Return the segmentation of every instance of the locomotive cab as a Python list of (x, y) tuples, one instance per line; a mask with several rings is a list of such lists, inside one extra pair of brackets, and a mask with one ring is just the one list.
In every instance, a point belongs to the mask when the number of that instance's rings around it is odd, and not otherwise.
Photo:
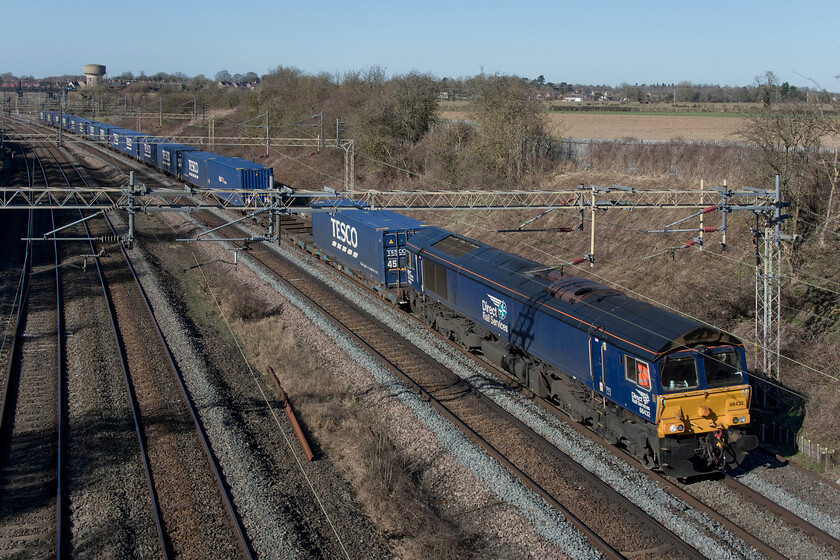
[(747, 434), (742, 430), (750, 421), (749, 411), (751, 392), (747, 379), (744, 352), (742, 348), (734, 346), (707, 347), (698, 346), (670, 353), (656, 362), (658, 377), (657, 434), (660, 439), (660, 464), (664, 471), (677, 477), (686, 470), (695, 473), (705, 470), (717, 470), (740, 463), (748, 452), (757, 446), (757, 436)]

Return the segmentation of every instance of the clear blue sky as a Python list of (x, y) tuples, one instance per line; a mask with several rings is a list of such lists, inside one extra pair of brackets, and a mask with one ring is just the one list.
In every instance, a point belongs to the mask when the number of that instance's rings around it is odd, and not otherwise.
[(298, 68), (308, 74), (324, 72), (335, 75), (379, 65), (390, 75), (419, 71), (438, 77), (467, 77), (482, 73), (514, 74), (531, 79), (543, 75), (547, 81), (592, 84), (695, 82), (725, 85), (748, 85), (769, 70), (792, 85), (814, 87), (812, 80), (830, 91), (840, 91), (840, 0), (691, 2), (627, 1), (488, 0), (481, 2), (320, 1), (142, 0), (135, 2), (95, 0), (59, 1), (6, 0), (0, 8), (3, 24), (0, 72), (39, 77), (80, 73), (84, 63), (105, 64), (110, 77), (126, 72), (203, 74), (211, 78), (220, 70), (243, 74), (252, 71), (261, 75), (280, 65)]

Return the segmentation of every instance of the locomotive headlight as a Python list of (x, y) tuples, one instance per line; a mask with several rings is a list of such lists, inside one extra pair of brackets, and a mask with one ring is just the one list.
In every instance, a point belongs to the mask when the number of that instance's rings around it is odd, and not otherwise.
[(677, 426), (675, 425), (671, 425), (669, 429), (670, 429), (670, 432), (675, 433), (677, 429)]
[(738, 424), (740, 421), (739, 417), (733, 417), (733, 424)]
[(743, 423), (747, 422), (746, 421), (746, 417), (745, 416), (741, 416), (740, 418), (740, 422)]
[(669, 426), (669, 431), (672, 433), (683, 432), (684, 428), (685, 427), (681, 424), (675, 424)]

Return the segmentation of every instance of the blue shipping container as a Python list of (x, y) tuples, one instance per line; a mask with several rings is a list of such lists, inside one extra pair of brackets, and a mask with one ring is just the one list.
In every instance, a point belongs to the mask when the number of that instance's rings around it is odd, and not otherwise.
[(120, 151), (120, 143), (122, 138), (122, 134), (128, 130), (120, 128), (113, 127), (109, 129), (108, 138), (108, 142), (110, 147)]
[(185, 153), (197, 151), (197, 149), (186, 145), (169, 142), (163, 142), (156, 145), (157, 154), (156, 155), (156, 166), (160, 169), (180, 179), (182, 176), (182, 169), (183, 165), (182, 160)]
[(140, 155), (139, 154), (140, 145), (143, 140), (149, 136), (145, 134), (132, 131), (122, 132), (120, 146), (120, 150), (134, 157), (139, 159)]
[(157, 167), (158, 144), (162, 143), (164, 141), (160, 138), (149, 136), (138, 137), (137, 157), (143, 162), (153, 167)]
[[(217, 156), (205, 160), (207, 180), (207, 187), (213, 189), (232, 189), (256, 191), (273, 188), (273, 169), (244, 159), (232, 157)], [(235, 205), (250, 205), (262, 199), (258, 193), (233, 193), (226, 197), (227, 201)]]
[(390, 288), (409, 285), (405, 268), (407, 253), (405, 247), (406, 240), (419, 230), (428, 226), (419, 221), (388, 210), (360, 210), (353, 209), (339, 211), (333, 214), (326, 212), (313, 212), (312, 217), (313, 236), (316, 248), (346, 266), (358, 272), (364, 277), (379, 285)]
[(70, 123), (69, 127), (71, 131), (81, 135), (84, 135), (86, 131), (85, 126), (91, 122), (87, 119), (71, 115), (69, 122)]
[(216, 154), (202, 151), (192, 151), (183, 153), (182, 171), (181, 176), (182, 180), (198, 188), (209, 188), (209, 182), (207, 172), (207, 161), (213, 159), (220, 157)]
[(96, 121), (91, 121), (87, 124), (85, 135), (89, 138), (96, 138), (96, 134), (97, 126), (102, 124)]
[(115, 126), (104, 123), (97, 123), (94, 127), (94, 135), (96, 140), (101, 143), (106, 144), (110, 144), (112, 130), (117, 130), (120, 128)]

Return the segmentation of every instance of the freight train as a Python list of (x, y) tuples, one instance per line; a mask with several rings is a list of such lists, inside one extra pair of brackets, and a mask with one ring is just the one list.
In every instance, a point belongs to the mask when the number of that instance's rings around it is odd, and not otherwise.
[(246, 206), (255, 203), (261, 195), (259, 191), (274, 187), (273, 169), (241, 158), (223, 156), (209, 152), (200, 151), (196, 148), (109, 124), (55, 111), (41, 110), (39, 114), (39, 121), (68, 131), (91, 140), (103, 143), (116, 150), (168, 174), (183, 182), (202, 189), (219, 189), (227, 192), (221, 197), (228, 203), (235, 206)]
[[(386, 299), (410, 311), (434, 329), (471, 352), (479, 354), (579, 422), (585, 424), (609, 442), (623, 448), (644, 465), (674, 477), (688, 477), (734, 468), (759, 444), (756, 436), (749, 433), (751, 394), (743, 344), (728, 333), (637, 300), (597, 282), (578, 277), (387, 210), (371, 210), (350, 200), (318, 203), (312, 215), (313, 244), (309, 249), (354, 277)], [(125, 129), (69, 115), (42, 110), (39, 120), (101, 142), (199, 188), (260, 190), (273, 187), (272, 169), (237, 158), (228, 158)], [(245, 204), (261, 195), (231, 195), (233, 204)]]
[(619, 445), (643, 464), (676, 478), (688, 477), (734, 468), (758, 443), (757, 437), (747, 432), (751, 394), (743, 345), (733, 335), (637, 300), (604, 285), (578, 277), (390, 211), (342, 207), (337, 213), (312, 213), (314, 250), (392, 301), (402, 305), (438, 332), (501, 368), (525, 386), (613, 444)]

